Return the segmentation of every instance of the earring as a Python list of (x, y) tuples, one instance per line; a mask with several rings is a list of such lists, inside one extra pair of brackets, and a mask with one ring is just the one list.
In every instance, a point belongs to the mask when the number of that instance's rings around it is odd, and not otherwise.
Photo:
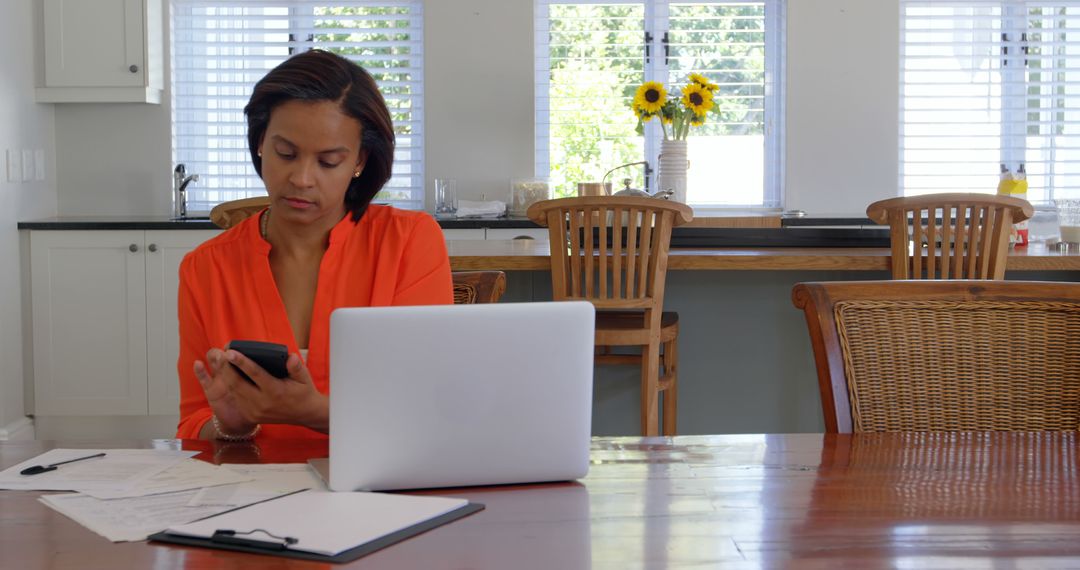
[(354, 178), (358, 178), (359, 177), (361, 173), (360, 171), (356, 171), (353, 176)]
[(262, 153), (261, 150), (257, 150), (257, 156), (261, 158), (262, 157)]

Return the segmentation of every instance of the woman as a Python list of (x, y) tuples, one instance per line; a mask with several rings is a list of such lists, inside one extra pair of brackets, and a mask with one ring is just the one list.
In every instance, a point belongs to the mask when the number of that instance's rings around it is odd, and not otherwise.
[[(248, 138), (254, 166), (266, 185), (271, 206), (188, 253), (181, 265), (179, 298), (181, 406), (177, 437), (235, 441), (261, 437), (324, 437), (328, 429), (328, 340), (330, 311), (341, 306), (448, 304), (453, 300), (449, 262), (441, 230), (430, 215), (368, 204), (390, 177), (395, 140), (389, 111), (373, 79), (356, 64), (328, 52), (312, 50), (288, 59), (258, 82), (247, 106)], [(237, 351), (223, 349), (232, 339), (271, 341), (289, 346), (288, 379), (275, 379)], [(244, 371), (254, 383), (243, 380), (234, 367)]]

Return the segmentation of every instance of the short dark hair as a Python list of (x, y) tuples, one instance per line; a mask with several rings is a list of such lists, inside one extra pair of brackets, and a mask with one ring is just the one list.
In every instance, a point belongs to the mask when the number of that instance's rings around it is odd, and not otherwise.
[(267, 129), (272, 111), (280, 104), (293, 100), (340, 102), (342, 113), (358, 120), (361, 126), (361, 149), (367, 153), (365, 166), (360, 176), (351, 180), (345, 196), (345, 204), (355, 222), (361, 218), (369, 203), (391, 177), (395, 145), (395, 138), (391, 116), (384, 99), (371, 75), (358, 65), (342, 56), (323, 50), (313, 49), (293, 56), (274, 68), (255, 85), (252, 95), (244, 110), (248, 124), (248, 142), (254, 168), (261, 178), (262, 159), (258, 154), (258, 147)]

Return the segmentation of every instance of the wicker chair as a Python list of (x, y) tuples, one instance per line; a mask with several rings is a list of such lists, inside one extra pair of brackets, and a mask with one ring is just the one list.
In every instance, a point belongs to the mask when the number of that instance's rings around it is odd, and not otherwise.
[(946, 280), (942, 281), (876, 281), (797, 284), (792, 292), (795, 306), (804, 310), (815, 358), (827, 432), (836, 433), (899, 431), (990, 431), (1075, 430), (1080, 428), (1080, 283)]
[[(454, 304), (492, 303), (497, 302), (506, 289), (506, 280), (504, 272), (499, 271), (452, 272), (454, 299)], [(219, 204), (212, 209), (209, 217), (214, 224), (223, 229), (228, 229), (248, 217), (261, 211), (270, 205), (269, 197), (262, 196), (225, 202)]]
[(1003, 279), (1008, 251), (1008, 239), (1013, 223), (1029, 219), (1033, 214), (1033, 207), (1023, 199), (995, 195), (954, 193), (893, 198), (873, 203), (867, 208), (867, 216), (878, 224), (889, 224), (891, 237), (892, 278), (897, 279)]
[[(653, 198), (591, 196), (542, 201), (529, 206), (527, 214), (535, 223), (549, 228), (553, 295), (555, 300), (588, 300), (596, 307), (595, 343), (598, 349), (596, 363), (633, 364), (641, 366), (641, 432), (648, 436), (660, 434), (659, 400), (663, 392), (663, 435), (676, 434), (677, 404), (677, 357), (678, 313), (662, 311), (671, 228), (692, 220), (692, 209), (686, 205)], [(608, 354), (608, 348), (614, 346), (641, 346), (641, 354)]]
[(452, 273), (455, 304), (496, 303), (506, 290), (506, 280), (505, 273), (501, 271), (463, 271)]

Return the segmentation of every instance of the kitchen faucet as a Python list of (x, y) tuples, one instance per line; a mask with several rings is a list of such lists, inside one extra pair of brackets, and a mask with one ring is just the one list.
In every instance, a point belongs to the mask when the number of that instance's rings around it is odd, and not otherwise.
[(195, 182), (199, 180), (199, 174), (186, 175), (186, 166), (181, 163), (175, 167), (173, 175), (173, 217), (178, 218), (183, 218), (187, 216), (186, 199), (186, 188), (191, 182)]

